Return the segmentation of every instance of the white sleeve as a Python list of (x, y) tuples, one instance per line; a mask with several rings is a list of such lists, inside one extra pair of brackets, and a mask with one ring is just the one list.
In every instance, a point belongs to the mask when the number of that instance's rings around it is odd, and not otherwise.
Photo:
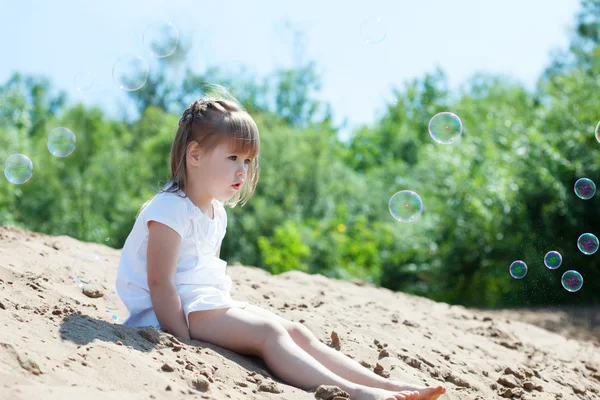
[(146, 228), (149, 221), (155, 221), (163, 224), (171, 228), (183, 238), (185, 237), (190, 221), (186, 204), (184, 199), (180, 198), (176, 194), (172, 195), (159, 195), (152, 200), (143, 211), (144, 215), (144, 221)]

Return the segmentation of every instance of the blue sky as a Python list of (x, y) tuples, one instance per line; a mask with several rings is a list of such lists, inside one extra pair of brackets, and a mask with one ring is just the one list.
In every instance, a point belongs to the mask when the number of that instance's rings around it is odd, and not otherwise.
[[(506, 74), (531, 87), (549, 60), (551, 48), (566, 47), (579, 4), (579, 0), (555, 0), (551, 3), (543, 0), (510, 0), (496, 1), (474, 0), (448, 0), (292, 1), (258, 0), (252, 1), (152, 0), (90, 1), (0, 0), (0, 7), (3, 60), (0, 64), (0, 82), (4, 82), (14, 71), (47, 75), (57, 87), (67, 90), (72, 99), (102, 106), (110, 113), (115, 113), (125, 96), (112, 81), (112, 68), (118, 57), (129, 53), (151, 58), (141, 39), (145, 30), (154, 21), (167, 20), (179, 29), (182, 39), (190, 43), (192, 64), (200, 73), (208, 64), (230, 68), (243, 65), (260, 76), (282, 67), (293, 67), (295, 59), (290, 31), (284, 28), (285, 20), (304, 33), (304, 60), (315, 60), (322, 77), (322, 100), (332, 103), (337, 123), (347, 118), (350, 127), (371, 122), (382, 113), (385, 104), (391, 100), (391, 87), (401, 87), (404, 81), (421, 75), (439, 66), (447, 73), (452, 87), (456, 87), (477, 71)], [(360, 25), (365, 19), (379, 17), (386, 32), (386, 38), (378, 44), (365, 44), (361, 36)], [(94, 85), (89, 91), (76, 92), (74, 78), (81, 70), (94, 74)]]

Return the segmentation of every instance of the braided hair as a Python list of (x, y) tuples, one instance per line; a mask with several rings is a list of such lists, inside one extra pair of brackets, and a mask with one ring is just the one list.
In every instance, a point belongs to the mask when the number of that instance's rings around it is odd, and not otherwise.
[(229, 142), (233, 152), (248, 154), (251, 158), (246, 181), (240, 191), (224, 204), (234, 207), (239, 203), (243, 206), (254, 192), (258, 178), (259, 131), (255, 122), (236, 100), (220, 97), (205, 96), (193, 102), (189, 107), (185, 109), (178, 123), (178, 129), (173, 142), (170, 155), (170, 180), (160, 191), (164, 192), (185, 193), (187, 176), (186, 157), (186, 152), (188, 145), (195, 140), (202, 148), (205, 153), (209, 153), (219, 144)]

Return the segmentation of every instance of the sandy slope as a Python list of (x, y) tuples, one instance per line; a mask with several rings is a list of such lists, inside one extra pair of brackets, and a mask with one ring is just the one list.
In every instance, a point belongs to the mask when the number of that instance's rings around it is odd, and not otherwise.
[[(130, 328), (114, 323), (106, 311), (107, 297), (90, 298), (71, 282), (70, 266), (79, 252), (95, 253), (105, 260), (109, 268), (108, 282), (114, 282), (120, 252), (102, 245), (83, 243), (66, 236), (55, 237), (4, 227), (0, 231), (0, 399), (201, 399), (314, 399), (316, 395), (284, 384), (272, 377), (261, 360), (242, 356), (206, 343), (194, 341), (181, 343), (170, 335), (152, 328)], [(553, 318), (560, 322), (560, 313), (550, 312), (536, 319), (537, 312), (495, 312), (471, 310), (383, 289), (294, 272), (273, 276), (258, 268), (231, 265), (227, 270), (234, 281), (233, 296), (271, 310), (291, 320), (303, 322), (322, 341), (329, 344), (333, 330), (339, 335), (342, 352), (383, 374), (413, 383), (445, 385), (448, 391), (443, 399), (490, 399), (510, 397), (525, 399), (600, 399), (600, 347), (597, 336), (580, 328), (560, 329), (560, 323), (550, 324), (559, 334), (539, 327)]]

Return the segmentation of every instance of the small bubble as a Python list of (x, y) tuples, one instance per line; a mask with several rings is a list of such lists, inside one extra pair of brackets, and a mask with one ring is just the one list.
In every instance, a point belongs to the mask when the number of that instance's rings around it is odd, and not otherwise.
[(557, 269), (562, 263), (562, 257), (560, 253), (556, 251), (550, 251), (545, 255), (544, 259), (544, 263), (547, 268), (552, 269)]
[(443, 144), (451, 144), (458, 140), (462, 134), (463, 128), (462, 122), (458, 116), (450, 112), (441, 112), (432, 117), (429, 123), (428, 127), (430, 135), (436, 142)]
[(69, 155), (73, 152), (75, 148), (76, 138), (73, 132), (67, 128), (59, 127), (54, 129), (49, 133), (48, 137), (47, 146), (51, 154), (57, 157), (65, 157)]
[(143, 43), (150, 52), (151, 55), (158, 58), (163, 58), (172, 55), (175, 51), (177, 47), (179, 39), (179, 30), (169, 22), (161, 21), (152, 24), (146, 29), (143, 35)]
[(74, 84), (77, 90), (82, 91), (86, 91), (92, 88), (94, 81), (94, 77), (92, 73), (84, 71), (79, 71), (75, 76), (74, 80)]
[(595, 137), (598, 142), (600, 142), (600, 122), (598, 122), (597, 126), (596, 124), (595, 133)]
[(525, 262), (519, 260), (512, 262), (509, 268), (509, 271), (511, 276), (516, 279), (521, 279), (527, 274), (528, 268)]
[(401, 222), (412, 222), (419, 218), (423, 209), (423, 203), (421, 197), (416, 192), (408, 190), (404, 190), (396, 193), (389, 199), (389, 210), (392, 216), (397, 220)]
[(112, 72), (114, 82), (118, 85), (121, 90), (128, 91), (134, 91), (139, 89), (144, 86), (147, 80), (149, 72), (149, 65), (145, 59), (138, 56), (128, 55), (120, 58), (114, 64)]
[(371, 17), (364, 19), (360, 26), (360, 31), (361, 37), (366, 44), (376, 44), (381, 42), (387, 37), (386, 29), (380, 17)]
[(569, 270), (562, 275), (561, 282), (563, 286), (567, 291), (571, 292), (575, 292), (581, 289), (583, 283), (583, 279), (582, 275), (578, 272), (573, 270)]
[(595, 183), (591, 179), (585, 178), (581, 178), (576, 181), (574, 186), (574, 190), (577, 196), (582, 199), (585, 200), (591, 199), (595, 195), (596, 189)]
[(119, 306), (119, 296), (115, 288), (109, 293), (107, 300), (107, 312), (108, 316), (111, 321), (121, 323), (123, 320), (120, 315), (121, 314), (121, 310)]
[(584, 233), (578, 238), (577, 243), (578, 248), (583, 254), (588, 255), (592, 255), (598, 250), (599, 244), (598, 238), (594, 234), (588, 233)]
[(6, 161), (4, 167), (4, 172), (6, 177), (11, 183), (16, 184), (22, 184), (26, 182), (31, 178), (33, 170), (33, 164), (31, 160), (26, 156), (22, 154), (12, 154)]
[(97, 255), (93, 253), (82, 253), (77, 256), (72, 265), (72, 278), (74, 283), (80, 288), (92, 291), (97, 290), (102, 291), (106, 278), (107, 267), (103, 260)]

